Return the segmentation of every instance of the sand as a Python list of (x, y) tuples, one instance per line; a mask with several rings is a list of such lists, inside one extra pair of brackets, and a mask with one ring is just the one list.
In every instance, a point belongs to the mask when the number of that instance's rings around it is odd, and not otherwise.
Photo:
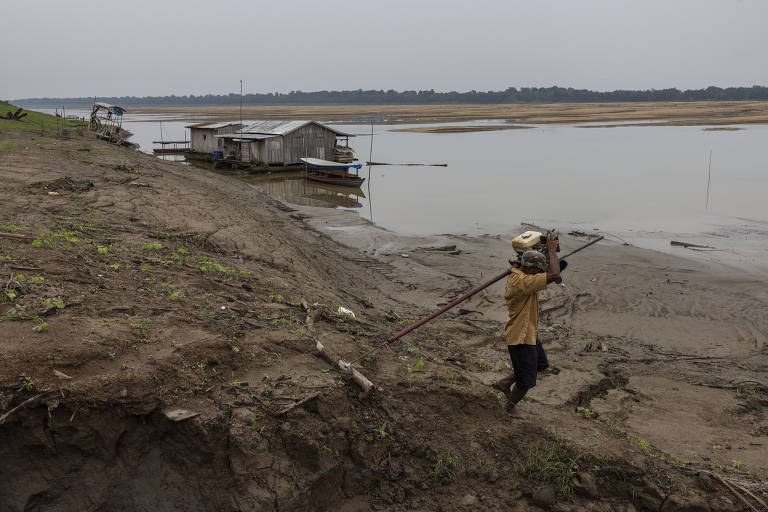
[[(764, 123), (768, 122), (768, 102), (730, 101), (703, 101), (696, 102), (612, 103), (464, 105), (373, 105), (351, 106), (245, 106), (242, 111), (242, 119), (313, 119), (323, 121), (336, 121), (365, 123), (370, 124), (373, 118), (377, 124), (455, 122), (484, 119), (503, 119), (519, 124), (561, 124), (652, 121), (676, 125), (718, 125)], [(222, 107), (197, 107), (133, 108), (130, 112), (144, 114), (163, 114), (172, 119), (185, 120), (191, 117), (205, 117), (213, 121), (234, 120), (240, 118), (239, 106)]]

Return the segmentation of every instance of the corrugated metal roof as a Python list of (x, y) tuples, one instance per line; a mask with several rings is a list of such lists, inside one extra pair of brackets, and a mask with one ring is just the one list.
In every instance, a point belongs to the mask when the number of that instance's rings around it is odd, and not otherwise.
[(246, 133), (255, 133), (277, 135), (285, 135), (311, 123), (319, 125), (341, 136), (353, 136), (330, 127), (319, 122), (308, 120), (265, 120), (261, 121), (255, 121), (251, 124), (246, 126), (242, 131)]
[(187, 125), (186, 128), (195, 128), (216, 129), (222, 128), (233, 125), (238, 125), (241, 123), (234, 121), (229, 121), (227, 122), (205, 122), (191, 125)]
[(214, 136), (217, 138), (230, 138), (234, 140), (260, 140), (272, 138), (279, 136), (275, 134), (259, 134), (243, 132), (232, 132), (234, 133), (220, 134)]

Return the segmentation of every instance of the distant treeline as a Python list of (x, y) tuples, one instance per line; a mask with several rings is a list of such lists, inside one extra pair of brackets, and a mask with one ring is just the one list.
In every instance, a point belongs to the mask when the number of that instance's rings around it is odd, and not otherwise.
[[(607, 92), (568, 88), (554, 86), (546, 88), (527, 87), (521, 88), (510, 87), (503, 91), (437, 92), (433, 90), (406, 91), (384, 90), (319, 91), (313, 92), (293, 91), (286, 93), (245, 94), (242, 99), (244, 105), (352, 105), (401, 104), (493, 104), (516, 103), (598, 102), (640, 102), (726, 100), (768, 100), (768, 87), (756, 86), (749, 87), (735, 87), (721, 88), (712, 86), (696, 90), (680, 90), (676, 88), (643, 90), (619, 90)], [(100, 97), (95, 100), (129, 107), (176, 106), (197, 106), (240, 105), (241, 97), (237, 92), (225, 95), (121, 97)], [(71, 108), (89, 108), (95, 98), (27, 98), (14, 100), (14, 104), (30, 108), (53, 108), (63, 106)]]

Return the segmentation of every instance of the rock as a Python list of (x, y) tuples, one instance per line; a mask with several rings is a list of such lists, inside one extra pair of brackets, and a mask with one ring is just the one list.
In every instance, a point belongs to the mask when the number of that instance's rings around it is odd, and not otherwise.
[(464, 506), (474, 506), (478, 501), (478, 500), (477, 496), (470, 494), (466, 494), (468, 495), (463, 496), (460, 501), (460, 504)]
[(535, 505), (545, 509), (548, 509), (554, 505), (556, 501), (556, 494), (554, 488), (551, 486), (546, 486), (539, 489), (533, 493), (532, 499)]

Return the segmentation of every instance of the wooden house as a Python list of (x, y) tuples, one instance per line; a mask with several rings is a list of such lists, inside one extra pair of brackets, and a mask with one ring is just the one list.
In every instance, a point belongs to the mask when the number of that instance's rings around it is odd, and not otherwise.
[(190, 151), (196, 153), (209, 155), (216, 151), (222, 151), (221, 139), (216, 137), (219, 135), (236, 132), (243, 126), (238, 122), (220, 122), (218, 123), (208, 122), (186, 126), (190, 131)]
[(219, 146), (224, 158), (233, 158), (253, 165), (268, 166), (290, 166), (301, 165), (300, 158), (305, 157), (333, 160), (339, 153), (339, 149), (348, 148), (349, 137), (355, 136), (340, 131), (315, 121), (299, 120), (289, 121), (281, 120), (254, 121), (236, 132), (216, 135), (223, 142)]

